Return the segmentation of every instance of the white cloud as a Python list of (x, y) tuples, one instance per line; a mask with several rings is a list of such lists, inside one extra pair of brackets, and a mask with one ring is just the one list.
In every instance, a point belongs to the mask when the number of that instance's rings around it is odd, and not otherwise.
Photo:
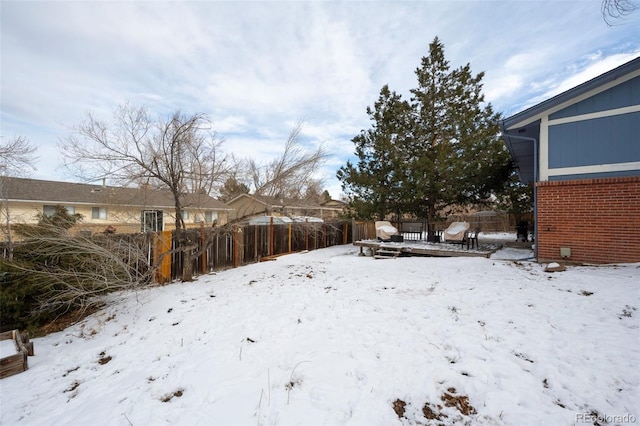
[(583, 69), (573, 68), (573, 73), (569, 74), (566, 78), (556, 84), (542, 96), (548, 98), (563, 92), (588, 81), (598, 76), (640, 56), (640, 50), (629, 53), (617, 54), (605, 56), (601, 53), (588, 55), (587, 60), (587, 64)]
[(245, 117), (230, 115), (229, 116), (221, 117), (214, 120), (213, 124), (214, 130), (223, 134), (226, 133), (239, 133), (247, 129), (248, 124)]

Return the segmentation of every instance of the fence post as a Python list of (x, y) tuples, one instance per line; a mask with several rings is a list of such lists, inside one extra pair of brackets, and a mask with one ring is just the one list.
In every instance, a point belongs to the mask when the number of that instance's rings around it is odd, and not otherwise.
[(239, 248), (238, 235), (238, 225), (234, 223), (233, 228), (233, 241), (232, 239), (233, 245), (233, 267), (236, 268), (238, 267), (238, 252)]
[(254, 232), (254, 236), (253, 241), (254, 239), (254, 255), (253, 259), (259, 259), (259, 251), (260, 247), (259, 242), (259, 237), (260, 235), (258, 230), (260, 226), (253, 225)]
[(171, 281), (171, 271), (172, 261), (171, 256), (166, 254), (171, 250), (172, 244), (172, 235), (171, 231), (163, 231), (156, 234), (154, 240), (154, 265), (157, 265), (156, 277), (156, 281), (161, 284)]
[(270, 256), (274, 254), (274, 221), (273, 216), (270, 217), (269, 242), (269, 251), (268, 255)]
[(200, 233), (200, 250), (202, 251), (201, 256), (201, 272), (202, 274), (206, 274), (208, 269), (207, 258), (207, 251), (205, 247), (205, 239), (204, 222), (201, 222)]
[(288, 253), (291, 253), (292, 249), (292, 225), (293, 224), (289, 223), (288, 228)]
[(327, 247), (327, 242), (328, 238), (326, 225), (324, 221), (323, 220), (322, 226), (322, 230), (321, 234), (323, 239), (323, 242), (322, 247), (325, 248)]
[(309, 235), (308, 224), (308, 220), (306, 220), (305, 223), (305, 248), (308, 252), (309, 248)]
[(348, 235), (347, 237), (348, 230), (348, 226), (347, 222), (344, 222), (343, 225), (343, 231), (342, 235), (343, 245), (346, 245), (348, 242)]
[(319, 248), (318, 241), (318, 228), (314, 223), (313, 227), (314, 235), (314, 249), (318, 249)]

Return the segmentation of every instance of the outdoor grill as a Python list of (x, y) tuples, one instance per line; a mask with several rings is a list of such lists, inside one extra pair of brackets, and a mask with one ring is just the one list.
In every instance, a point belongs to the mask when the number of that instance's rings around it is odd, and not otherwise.
[(528, 241), (528, 223), (524, 221), (519, 221), (516, 227), (516, 231), (517, 235), (516, 241), (524, 241), (524, 242)]

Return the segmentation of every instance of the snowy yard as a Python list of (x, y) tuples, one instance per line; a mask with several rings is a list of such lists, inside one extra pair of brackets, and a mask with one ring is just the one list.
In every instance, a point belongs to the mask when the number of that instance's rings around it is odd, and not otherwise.
[(29, 357), (29, 371), (0, 380), (1, 425), (320, 425), (559, 425), (640, 423), (640, 265), (568, 267), (563, 273), (545, 273), (544, 265), (523, 261), (531, 252), (513, 249), (500, 251), (489, 258), (444, 258), (412, 257), (382, 260), (358, 256), (358, 248), (349, 245), (303, 253), (206, 276), (193, 283), (178, 283), (139, 292), (112, 295), (106, 308), (60, 333), (33, 340), (36, 357)]
[(6, 340), (1, 340), (0, 343), (0, 357), (5, 357), (14, 355), (18, 353), (15, 341), (12, 339), (8, 339)]

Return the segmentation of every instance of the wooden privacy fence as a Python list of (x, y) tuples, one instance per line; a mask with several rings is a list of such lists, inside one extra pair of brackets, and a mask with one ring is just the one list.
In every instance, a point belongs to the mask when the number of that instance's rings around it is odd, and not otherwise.
[[(294, 222), (286, 224), (244, 225), (231, 225), (195, 228), (178, 231), (151, 232), (143, 234), (96, 234), (90, 237), (94, 242), (107, 249), (118, 253), (125, 263), (142, 275), (154, 268), (153, 279), (161, 284), (176, 279), (190, 279), (194, 276), (254, 263), (284, 254), (347, 244), (365, 237), (366, 233), (362, 231), (363, 227), (373, 229), (373, 224), (346, 220), (333, 222)], [(14, 243), (15, 248), (22, 243)]]
[(296, 222), (285, 224), (249, 225), (231, 225), (209, 228), (204, 227), (179, 231), (166, 231), (157, 233), (153, 240), (150, 261), (157, 265), (156, 280), (160, 282), (166, 282), (183, 277), (197, 275), (258, 262), (284, 254), (317, 249), (346, 244), (353, 242), (353, 231), (354, 223), (349, 221), (339, 222)]
[(376, 237), (375, 222), (371, 221), (353, 221), (353, 242), (358, 241), (375, 239)]

